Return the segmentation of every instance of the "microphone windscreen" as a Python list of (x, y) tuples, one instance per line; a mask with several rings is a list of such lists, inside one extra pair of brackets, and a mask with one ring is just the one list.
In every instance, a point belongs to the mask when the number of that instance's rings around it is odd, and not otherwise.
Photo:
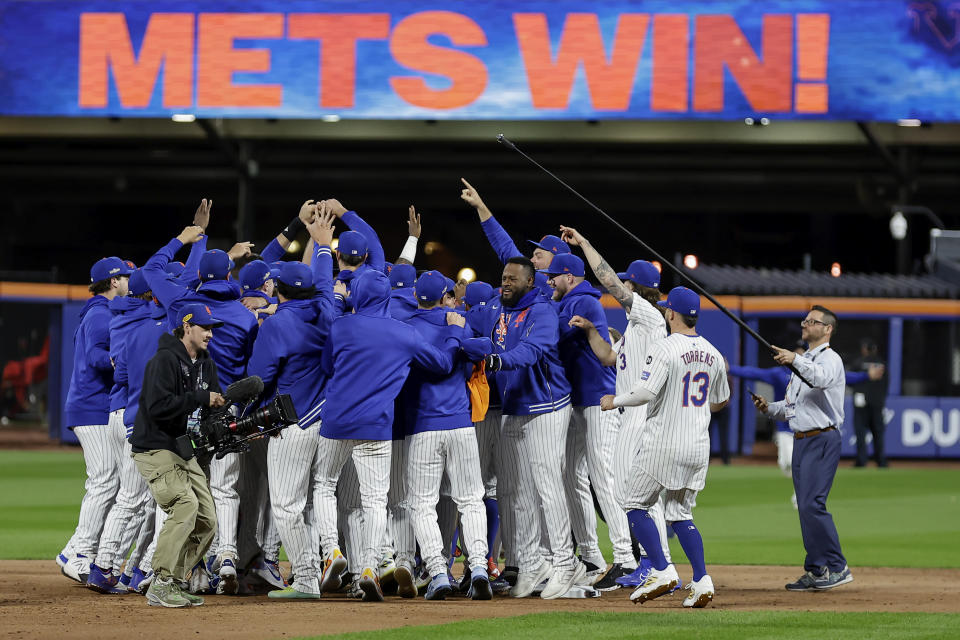
[(263, 391), (264, 385), (261, 378), (257, 376), (249, 376), (249, 377), (238, 380), (228, 386), (224, 394), (227, 400), (231, 402), (237, 402), (258, 396)]

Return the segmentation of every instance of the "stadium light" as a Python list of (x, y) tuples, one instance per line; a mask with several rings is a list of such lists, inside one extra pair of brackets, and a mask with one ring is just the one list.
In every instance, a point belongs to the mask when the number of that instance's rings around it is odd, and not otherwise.
[(322, 115), (321, 119), (323, 122), (334, 123), (340, 121), (340, 116), (335, 114)]
[(301, 244), (296, 240), (292, 240), (286, 249), (287, 253), (291, 253), (291, 254), (299, 252), (301, 249)]
[(171, 118), (173, 122), (184, 123), (190, 123), (195, 122), (196, 118), (195, 114), (172, 114)]
[(424, 246), (424, 253), (427, 255), (431, 255), (436, 252), (442, 249), (441, 243), (434, 241), (429, 241)]
[(896, 211), (892, 217), (890, 218), (889, 227), (893, 239), (898, 240), (902, 240), (906, 237), (908, 226), (907, 220), (901, 211)]
[(920, 119), (912, 118), (902, 118), (897, 121), (898, 126), (905, 127), (919, 127), (923, 124)]
[(683, 263), (685, 267), (691, 270), (696, 269), (699, 263), (696, 255), (692, 254), (688, 254), (684, 256)]
[(841, 276), (842, 270), (841, 272), (841, 267), (840, 263), (834, 262), (831, 266), (830, 271), (830, 275), (836, 278)]
[(650, 263), (657, 269), (657, 271), (662, 273), (662, 264), (658, 261), (655, 260)]
[(334, 238), (331, 243), (331, 249), (334, 250), (338, 250), (339, 240), (338, 238)]
[(475, 281), (477, 276), (475, 270), (469, 267), (465, 267), (460, 270), (457, 275), (457, 280), (464, 280), (469, 283)]

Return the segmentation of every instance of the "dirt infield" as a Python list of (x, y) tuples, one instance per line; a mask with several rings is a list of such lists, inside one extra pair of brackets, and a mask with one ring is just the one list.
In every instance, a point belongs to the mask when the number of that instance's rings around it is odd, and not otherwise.
[[(315, 602), (280, 603), (261, 596), (240, 598), (222, 596), (208, 597), (205, 606), (188, 610), (166, 610), (147, 606), (142, 596), (101, 596), (63, 577), (52, 561), (0, 561), (0, 628), (4, 637), (21, 639), (63, 637), (79, 640), (123, 634), (125, 625), (135, 626), (134, 636), (145, 638), (198, 637), (237, 640), (286, 637), (444, 623), (473, 618), (505, 617), (551, 611), (651, 612), (680, 609), (682, 597), (676, 594), (639, 606), (629, 603), (627, 591), (622, 590), (591, 599), (545, 601), (534, 598), (519, 600), (498, 596), (491, 602), (473, 602), (459, 597), (443, 602), (407, 601), (393, 597), (383, 604), (363, 603), (338, 595)], [(710, 567), (718, 592), (712, 607), (726, 610), (940, 612), (960, 613), (960, 570), (854, 568), (855, 582), (826, 593), (789, 593), (782, 586), (799, 572), (793, 567), (715, 565)], [(690, 575), (681, 566), (681, 578)]]

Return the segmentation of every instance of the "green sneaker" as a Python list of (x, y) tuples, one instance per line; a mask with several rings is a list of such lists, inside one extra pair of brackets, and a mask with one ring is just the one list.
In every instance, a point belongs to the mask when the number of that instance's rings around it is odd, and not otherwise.
[(178, 586), (179, 591), (181, 596), (189, 602), (190, 606), (200, 606), (204, 604), (204, 600), (202, 597), (189, 593), (189, 591), (183, 588)]
[(160, 577), (156, 577), (150, 586), (146, 594), (146, 598), (149, 605), (154, 606), (160, 606), (170, 608), (181, 608), (191, 606), (191, 602), (183, 594), (172, 578), (161, 579)]
[(321, 599), (321, 594), (315, 594), (303, 592), (296, 589), (292, 586), (290, 586), (283, 589), (273, 590), (268, 593), (268, 598), (281, 599), (290, 599), (313, 600), (317, 600)]

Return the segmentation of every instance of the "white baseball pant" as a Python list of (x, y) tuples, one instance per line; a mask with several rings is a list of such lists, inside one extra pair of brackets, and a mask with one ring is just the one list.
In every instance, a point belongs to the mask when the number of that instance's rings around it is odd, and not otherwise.
[(437, 506), (444, 473), (449, 478), (450, 496), (461, 514), (461, 532), (465, 543), (468, 562), (471, 569), (485, 569), (487, 548), (486, 537), (486, 515), (483, 503), (484, 491), (480, 468), (480, 460), (475, 430), (472, 426), (458, 429), (420, 432), (409, 437), (408, 485), (415, 532), (427, 570), (431, 576), (447, 573), (443, 552), (444, 542), (438, 521)]
[(337, 518), (338, 514), (336, 492), (337, 482), (342, 469), (348, 458), (352, 458), (355, 466), (359, 483), (363, 517), (363, 548), (361, 566), (375, 571), (379, 564), (380, 549), (387, 520), (386, 509), (389, 484), (392, 441), (354, 440), (340, 440), (327, 438), (321, 435), (319, 452), (320, 458), (319, 478), (315, 486), (314, 501), (320, 532), (321, 544), (326, 553), (338, 546)]
[(537, 508), (538, 497), (543, 509), (554, 569), (571, 569), (574, 565), (575, 559), (571, 534), (570, 517), (564, 490), (563, 473), (565, 461), (566, 434), (570, 420), (571, 407), (567, 406), (559, 410), (541, 414), (517, 416), (505, 415), (503, 436), (508, 443), (501, 442), (514, 450), (519, 463), (530, 469), (534, 483), (519, 482), (515, 488), (516, 502), (513, 507), (517, 522), (518, 557), (522, 564), (527, 557), (528, 568), (537, 568), (539, 530)]
[(497, 450), (502, 419), (501, 409), (489, 409), (483, 421), (474, 423), (478, 445), (481, 473), (484, 485), (486, 498), (497, 498), (497, 479), (498, 475), (497, 462), (499, 456)]
[(122, 420), (123, 410), (119, 410), (119, 420), (107, 428), (117, 431), (114, 436), (122, 439), (122, 453), (118, 461), (119, 487), (115, 501), (106, 518), (97, 553), (96, 564), (102, 569), (120, 568), (130, 549), (139, 533), (146, 514), (146, 506), (152, 499), (148, 486), (134, 464), (131, 445), (126, 438), (126, 430)]
[(291, 564), (295, 580), (292, 586), (300, 592), (315, 594), (320, 594), (318, 569), (320, 564), (316, 542), (318, 535), (312, 524), (308, 523), (305, 514), (307, 498), (319, 473), (319, 431), (320, 425), (319, 421), (304, 429), (294, 424), (284, 430), (281, 438), (270, 438), (267, 455), (267, 466), (270, 501), (279, 534)]
[[(131, 575), (135, 566), (143, 572), (149, 571), (152, 558), (152, 551), (151, 556), (147, 556), (147, 551), (154, 537), (155, 531), (155, 516), (156, 504), (151, 494), (144, 508), (142, 521), (132, 550), (125, 565), (124, 573)], [(146, 571), (144, 571), (144, 562), (146, 558)]]
[(211, 460), (209, 476), (211, 494), (213, 498), (217, 516), (216, 552), (218, 556), (238, 559), (237, 538), (240, 502), (238, 483), (240, 471), (240, 453), (230, 453), (221, 458)]
[(382, 555), (386, 557), (396, 554), (396, 563), (412, 569), (416, 553), (414, 528), (411, 519), (411, 508), (407, 478), (408, 450), (409, 445), (407, 440), (392, 440), (390, 482), (388, 493), (388, 526), (385, 531)]
[(602, 568), (607, 565), (598, 547), (596, 513), (590, 489), (591, 479), (589, 472), (587, 454), (587, 433), (591, 426), (596, 430), (600, 419), (600, 406), (585, 407), (576, 405), (571, 412), (571, 417), (566, 436), (564, 479), (564, 485), (573, 533), (583, 558)]
[[(675, 490), (667, 489), (656, 479), (636, 464), (631, 471), (631, 477), (626, 504), (626, 510), (643, 509), (652, 513), (652, 508), (658, 504), (663, 504), (664, 517), (666, 521), (673, 522), (692, 520), (692, 510), (695, 506), (698, 490), (685, 488)], [(661, 541), (665, 543), (665, 531), (660, 531)], [(672, 560), (667, 556), (668, 562)]]
[(100, 537), (107, 515), (114, 502), (119, 486), (119, 478), (117, 472), (120, 457), (123, 453), (122, 442), (117, 440), (117, 430), (110, 425), (115, 425), (117, 418), (112, 414), (109, 425), (88, 425), (74, 427), (74, 432), (82, 447), (86, 470), (85, 492), (81, 504), (77, 527), (68, 547), (72, 552), (92, 558), (96, 556)]
[[(363, 524), (363, 513), (360, 495), (359, 482), (352, 459), (348, 459), (342, 468), (338, 482), (336, 492), (339, 530), (343, 545), (342, 550), (347, 560), (349, 572), (359, 574), (362, 570)], [(315, 488), (314, 495), (318, 495), (319, 488)], [(318, 546), (320, 541), (318, 536)]]
[(596, 412), (600, 416), (597, 420), (588, 417), (586, 439), (587, 464), (589, 471), (590, 481), (605, 519), (613, 549), (613, 562), (629, 566), (633, 565), (635, 561), (632, 550), (629, 524), (624, 511), (614, 496), (614, 481), (613, 458), (620, 428), (620, 414), (616, 411), (600, 411), (598, 407), (588, 407), (590, 414)]

